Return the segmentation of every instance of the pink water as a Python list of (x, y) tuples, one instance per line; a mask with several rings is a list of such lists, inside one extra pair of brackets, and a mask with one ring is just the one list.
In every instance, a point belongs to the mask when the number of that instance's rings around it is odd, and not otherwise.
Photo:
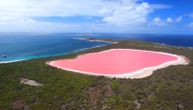
[(97, 74), (95, 73), (102, 75), (102, 74), (106, 74), (113, 75), (130, 73), (149, 67), (159, 66), (160, 65), (167, 62), (176, 60), (178, 59), (174, 56), (160, 53), (144, 51), (143, 50), (139, 51), (132, 50), (128, 49), (112, 49), (114, 50), (110, 50), (97, 53), (92, 53), (79, 56), (78, 58), (72, 59), (57, 60), (53, 62), (52, 62), (51, 66), (57, 67), (65, 69), (90, 73)]

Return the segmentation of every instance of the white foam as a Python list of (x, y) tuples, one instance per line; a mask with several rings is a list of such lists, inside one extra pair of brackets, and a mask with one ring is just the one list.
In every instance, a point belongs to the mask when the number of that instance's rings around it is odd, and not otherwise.
[(28, 60), (26, 59), (19, 59), (21, 60), (16, 60), (8, 61), (4, 61), (0, 62), (0, 64), (5, 64), (10, 63), (23, 61)]

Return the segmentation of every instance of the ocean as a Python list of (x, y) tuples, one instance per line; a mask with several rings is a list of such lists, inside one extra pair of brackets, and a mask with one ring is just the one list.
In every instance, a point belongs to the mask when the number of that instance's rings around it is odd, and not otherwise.
[(191, 47), (192, 49), (193, 45), (193, 35), (169, 35), (153, 34), (98, 34), (98, 35), (94, 37), (99, 38), (104, 38), (118, 40), (134, 40), (150, 42), (154, 42), (163, 44), (168, 45), (176, 46), (187, 47)]
[(50, 34), (20, 33), (1, 33), (0, 36), (0, 63), (5, 63), (18, 61), (25, 60), (55, 56), (63, 55), (71, 53), (80, 51), (86, 49), (101, 46), (109, 45), (111, 43), (99, 42), (92, 42), (84, 40), (76, 39), (79, 38), (105, 38), (117, 40), (139, 40), (151, 42), (155, 42), (170, 45), (188, 47), (193, 47), (193, 36), (189, 35), (161, 35), (139, 34), (61, 34), (63, 33), (57, 34)]
[(72, 34), (31, 34), (27, 33), (29, 34), (0, 34), (0, 63), (6, 63), (24, 60), (34, 59), (39, 58), (43, 58), (53, 56), (57, 56), (71, 53), (76, 52), (89, 48), (97, 47), (98, 46), (102, 46), (110, 44), (111, 43), (97, 42), (92, 42), (84, 40), (75, 39), (76, 37), (76, 35)]

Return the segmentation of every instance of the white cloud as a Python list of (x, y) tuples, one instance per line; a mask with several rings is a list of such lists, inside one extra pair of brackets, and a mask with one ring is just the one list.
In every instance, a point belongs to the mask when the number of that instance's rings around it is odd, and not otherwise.
[(119, 3), (115, 3), (115, 2), (103, 7), (99, 12), (100, 12), (103, 17), (104, 15), (104, 17), (103, 21), (109, 23), (109, 24), (122, 25), (139, 25), (143, 24), (147, 22), (147, 17), (151, 12), (152, 9), (151, 8), (149, 4), (144, 2), (140, 3), (138, 3), (134, 0), (123, 0)]
[(182, 20), (182, 16), (178, 16), (180, 17), (174, 18), (168, 17), (168, 18), (164, 20), (165, 19), (161, 19), (160, 17), (153, 18), (155, 19), (151, 20), (153, 21), (148, 24), (152, 25), (163, 26), (167, 26), (172, 24), (180, 22)]
[(12, 23), (7, 24), (9, 23), (0, 23), (0, 32), (66, 32), (67, 29), (68, 31), (68, 25), (57, 23), (41, 22), (32, 23), (28, 22), (28, 23), (24, 21), (25, 22), (21, 21), (22, 22), (24, 23), (20, 24)]
[(168, 17), (166, 21), (168, 23), (172, 23), (173, 21), (173, 19), (169, 17)]
[[(82, 1), (74, 0), (4, 0), (6, 1), (1, 1), (0, 6), (0, 17), (13, 17), (11, 18), (19, 17), (50, 16), (76, 16), (80, 15), (85, 16), (83, 15), (92, 16), (100, 16), (104, 17), (103, 21), (104, 21), (111, 24), (116, 24), (120, 25), (127, 24), (141, 24), (147, 22), (146, 18), (149, 14), (153, 8), (151, 8), (149, 4), (144, 2), (137, 2), (140, 0), (80, 0)], [(163, 6), (153, 6), (156, 7), (165, 7)]]
[(10, 17), (7, 16), (7, 17), (0, 18), (0, 23), (7, 24), (18, 24), (23, 25), (28, 24), (32, 24), (36, 23), (36, 21), (32, 19), (29, 18), (17, 17), (14, 18)]
[[(57, 30), (65, 31), (69, 29), (76, 30), (82, 29), (86, 25), (89, 29), (89, 26), (93, 28), (93, 25), (97, 26), (103, 30), (107, 29), (108, 30), (112, 29), (113, 30), (120, 30), (119, 25), (127, 29), (132, 29), (137, 26), (137, 29), (142, 28), (149, 22), (147, 19), (150, 13), (157, 9), (162, 9), (171, 8), (171, 6), (159, 4), (151, 4), (147, 3), (142, 0), (2, 0), (0, 4), (0, 31), (19, 30), (28, 31), (32, 30), (33, 31), (37, 30), (39, 31), (43, 30), (48, 31), (54, 30), (59, 31)], [(39, 21), (32, 19), (38, 17), (45, 17), (47, 16), (63, 16), (61, 17), (70, 16), (99, 16), (103, 18), (102, 23), (101, 21), (94, 24), (72, 24), (74, 23), (69, 24), (49, 22)], [(164, 25), (166, 21), (160, 19), (154, 20), (155, 24)], [(113, 24), (114, 28), (111, 28)], [(95, 28), (97, 30), (101, 30), (96, 28)]]
[(74, 0), (5, 0), (0, 2), (0, 15), (13, 16), (64, 16), (83, 15), (93, 15), (98, 11), (96, 11), (99, 6), (100, 4), (101, 6), (101, 2), (96, 0), (93, 1), (89, 0), (80, 0), (82, 1)]
[(164, 21), (159, 17), (157, 17), (153, 19), (153, 25), (162, 26), (166, 25), (165, 21)]

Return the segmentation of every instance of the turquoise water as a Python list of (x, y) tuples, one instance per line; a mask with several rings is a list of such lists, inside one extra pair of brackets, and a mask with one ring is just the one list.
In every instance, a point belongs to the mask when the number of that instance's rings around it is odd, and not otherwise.
[(74, 52), (76, 52), (89, 48), (106, 45), (110, 44), (111, 43), (97, 42), (92, 42), (84, 40), (82, 40), (74, 39), (78, 36), (71, 34), (31, 34), (27, 33), (29, 34), (0, 34), (0, 62), (3, 63), (18, 61), (22, 60), (26, 60), (31, 59), (48, 57), (53, 56), (57, 56), (67, 54)]

